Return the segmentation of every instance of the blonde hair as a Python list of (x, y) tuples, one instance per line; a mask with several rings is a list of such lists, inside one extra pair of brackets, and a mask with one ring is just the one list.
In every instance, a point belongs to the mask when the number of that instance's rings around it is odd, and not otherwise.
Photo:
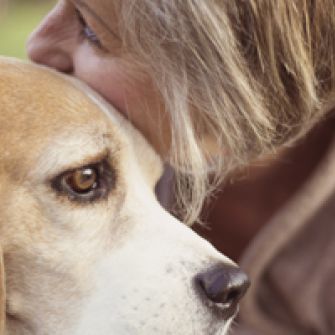
[[(147, 69), (165, 101), (165, 106), (170, 115), (172, 126), (172, 144), (170, 159), (177, 172), (179, 200), (183, 207), (185, 222), (190, 223), (197, 219), (206, 195), (231, 170), (272, 151), (279, 146), (289, 145), (308, 131), (325, 113), (324, 105), (329, 99), (334, 86), (335, 6), (333, 1), (293, 0), (212, 0), (206, 1), (184, 0), (123, 0), (118, 3), (119, 29), (125, 47), (134, 53)], [(214, 157), (207, 150), (206, 140), (213, 143), (223, 151)]]

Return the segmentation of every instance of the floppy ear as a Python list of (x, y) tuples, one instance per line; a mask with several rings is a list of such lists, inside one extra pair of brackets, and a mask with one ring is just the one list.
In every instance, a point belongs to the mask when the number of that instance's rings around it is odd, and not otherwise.
[(5, 278), (4, 261), (3, 256), (3, 252), (1, 246), (0, 247), (0, 335), (4, 335), (5, 331), (6, 310), (6, 295)]

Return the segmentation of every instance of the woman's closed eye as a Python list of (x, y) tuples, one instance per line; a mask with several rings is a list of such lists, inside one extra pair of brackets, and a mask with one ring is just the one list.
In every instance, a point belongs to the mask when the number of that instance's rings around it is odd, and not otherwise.
[(82, 29), (81, 32), (81, 33), (84, 37), (86, 39), (95, 46), (99, 48), (102, 48), (102, 45), (100, 40), (97, 36), (96, 34), (87, 23), (83, 16), (79, 10), (76, 10), (76, 14), (77, 16)]

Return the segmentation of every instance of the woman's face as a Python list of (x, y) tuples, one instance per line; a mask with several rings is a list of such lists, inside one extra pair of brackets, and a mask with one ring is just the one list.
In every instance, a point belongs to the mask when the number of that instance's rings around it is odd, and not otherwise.
[(88, 84), (102, 95), (134, 124), (147, 138), (162, 155), (167, 153), (169, 146), (169, 123), (167, 114), (164, 110), (162, 100), (149, 77), (136, 63), (131, 54), (121, 53), (121, 43), (117, 31), (117, 16), (112, 1), (108, 0), (60, 0), (53, 10), (51, 11), (32, 35), (27, 43), (28, 55), (34, 62), (46, 65), (79, 78)]

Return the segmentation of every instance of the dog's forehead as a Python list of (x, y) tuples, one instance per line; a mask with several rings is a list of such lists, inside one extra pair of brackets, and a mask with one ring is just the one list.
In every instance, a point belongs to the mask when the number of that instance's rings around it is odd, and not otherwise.
[(2, 150), (3, 154), (11, 155), (13, 151), (28, 154), (32, 152), (38, 152), (38, 148), (45, 144), (46, 140), (59, 137), (65, 134), (72, 138), (85, 138), (96, 138), (108, 132), (111, 137), (113, 133), (113, 125), (98, 105), (71, 81), (49, 70), (28, 64), (0, 58), (0, 145), (7, 150)]
[(14, 131), (28, 131), (24, 124), (28, 123), (33, 128), (42, 132), (44, 125), (48, 125), (48, 131), (69, 124), (76, 125), (87, 124), (93, 120), (105, 122), (106, 117), (101, 111), (97, 105), (71, 82), (55, 72), (48, 69), (20, 62), (12, 62), (0, 59), (0, 97), (1, 101), (0, 126), (3, 130), (9, 127)]

